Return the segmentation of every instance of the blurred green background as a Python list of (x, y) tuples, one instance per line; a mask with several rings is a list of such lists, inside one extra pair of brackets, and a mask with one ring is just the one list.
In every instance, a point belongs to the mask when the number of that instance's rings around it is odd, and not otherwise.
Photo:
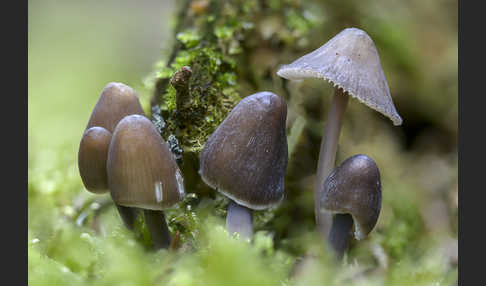
[[(290, 82), (287, 87), (292, 97), (289, 101), (289, 145), (296, 146), (290, 153), (288, 195), (292, 200), (283, 204), (274, 220), (272, 214), (260, 225), (253, 245), (228, 239), (221, 227), (223, 216), (208, 219), (194, 228), (200, 241), (191, 249), (173, 253), (164, 250), (154, 253), (146, 250), (133, 235), (124, 229), (107, 195), (96, 196), (84, 190), (77, 167), (77, 153), (80, 139), (91, 111), (107, 82), (116, 81), (130, 85), (138, 92), (143, 106), (148, 111), (152, 89), (147, 80), (155, 69), (156, 62), (167, 57), (174, 42), (172, 28), (177, 6), (175, 1), (71, 1), (28, 1), (28, 195), (29, 285), (319, 285), (325, 281), (330, 285), (449, 285), (457, 282), (457, 202), (458, 198), (457, 157), (458, 72), (457, 63), (457, 1), (397, 1), (316, 1), (305, 14), (311, 19), (318, 16), (321, 29), (312, 29), (297, 45), (296, 49), (281, 55), (272, 65), (272, 70), (319, 46), (345, 27), (354, 26), (366, 30), (375, 41), (397, 110), (405, 122), (397, 128), (380, 115), (354, 100), (350, 100), (341, 137), (337, 163), (356, 153), (364, 153), (372, 157), (380, 167), (383, 184), (383, 206), (378, 223), (368, 240), (354, 246), (346, 268), (337, 274), (337, 268), (325, 258), (307, 260), (304, 255), (320, 245), (313, 231), (311, 191), (323, 123), (331, 97), (332, 89), (323, 81)], [(306, 124), (298, 140), (293, 137), (298, 128), (291, 129), (298, 117), (305, 118)], [(207, 212), (221, 202), (203, 201), (199, 206), (198, 214)], [(294, 26), (302, 28), (301, 18), (295, 18)], [(270, 7), (279, 5), (279, 1), (268, 1)], [(281, 1), (292, 4), (312, 1)], [(172, 218), (185, 220), (186, 213)]]

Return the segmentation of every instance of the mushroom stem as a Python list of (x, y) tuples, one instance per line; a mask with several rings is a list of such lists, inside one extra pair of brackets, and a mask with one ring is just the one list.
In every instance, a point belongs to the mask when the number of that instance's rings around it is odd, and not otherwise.
[(166, 221), (164, 213), (162, 210), (156, 210), (144, 209), (145, 222), (150, 233), (153, 245), (155, 249), (165, 248), (166, 250), (170, 244), (170, 233)]
[(332, 226), (329, 234), (328, 241), (336, 255), (339, 260), (341, 260), (344, 254), (348, 247), (351, 236), (351, 232), (353, 225), (353, 217), (349, 214), (335, 214), (332, 221)]
[(330, 214), (320, 212), (321, 189), (326, 179), (334, 168), (337, 149), (340, 132), (344, 115), (347, 105), (349, 97), (342, 89), (336, 87), (335, 92), (328, 115), (327, 122), (325, 126), (323, 138), (321, 144), (318, 162), (317, 174), (317, 178), (314, 190), (314, 198), (316, 222), (318, 231), (325, 237), (327, 237), (332, 219)]
[(117, 208), (119, 214), (124, 224), (128, 229), (133, 230), (134, 228), (134, 224), (137, 214), (137, 212), (135, 208), (123, 206), (120, 205), (115, 203), (115, 205)]
[(237, 232), (242, 238), (247, 239), (251, 239), (253, 233), (252, 210), (244, 206), (238, 204), (231, 199), (227, 208), (226, 227), (231, 236), (232, 235)]

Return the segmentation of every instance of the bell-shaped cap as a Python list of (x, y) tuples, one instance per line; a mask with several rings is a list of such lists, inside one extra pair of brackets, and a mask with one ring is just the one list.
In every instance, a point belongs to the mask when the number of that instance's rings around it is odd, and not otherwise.
[(322, 46), (309, 54), (305, 55), (288, 65), (284, 65), (278, 70), (277, 74), (282, 77), (291, 80), (295, 80), (307, 78), (321, 78), (329, 81), (369, 107), (381, 113), (391, 119), (394, 125), (402, 125), (402, 119), (396, 110), (391, 97), (389, 87), (382, 68), (377, 50), (374, 43), (367, 33), (362, 30), (355, 28), (347, 28), (335, 36)]
[(238, 103), (210, 137), (204, 147), (200, 157), (200, 168), (199, 172), (204, 182), (213, 188), (219, 191), (237, 203), (252, 209), (259, 210), (267, 208), (280, 202), (284, 195), (284, 177), (288, 160), (287, 140), (285, 131), (287, 108), (286, 102), (279, 96), (270, 92), (259, 92), (243, 99)]
[(146, 209), (159, 210), (169, 207), (180, 201), (184, 195), (184, 189), (183, 178), (179, 169), (167, 144), (160, 135), (150, 120), (140, 115), (130, 115), (123, 118), (117, 125), (113, 134), (109, 149), (107, 167), (108, 183), (114, 202), (122, 206), (135, 207)]
[(367, 236), (373, 229), (378, 219), (381, 208), (381, 183), (379, 170), (376, 164), (370, 157), (361, 154), (355, 155), (347, 159), (332, 172), (326, 180), (323, 186), (322, 196), (320, 202), (321, 211), (326, 212), (344, 214), (350, 214), (353, 218), (355, 231), (354, 234), (355, 238), (359, 240)]
[(109, 82), (103, 90), (92, 112), (86, 128), (89, 128), (95, 126), (101, 126), (113, 133), (116, 126), (119, 121), (126, 116), (132, 114), (137, 114), (144, 115), (144, 112), (139, 101), (137, 92), (130, 87), (122, 83)]
[(108, 186), (106, 169), (107, 157), (112, 134), (103, 127), (96, 126), (90, 128), (85, 131), (81, 140), (78, 152), (78, 166), (81, 178), (86, 189), (94, 193), (104, 193), (108, 191)]

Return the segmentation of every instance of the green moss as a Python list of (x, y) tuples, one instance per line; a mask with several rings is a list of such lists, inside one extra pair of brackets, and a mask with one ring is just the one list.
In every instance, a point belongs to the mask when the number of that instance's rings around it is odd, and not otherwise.
[(83, 280), (78, 274), (74, 273), (61, 263), (44, 255), (34, 246), (29, 246), (28, 251), (28, 285), (86, 285)]
[(184, 31), (177, 34), (176, 36), (177, 40), (178, 40), (184, 44), (187, 48), (191, 48), (197, 46), (199, 43), (201, 39), (201, 35), (200, 34), (197, 30), (193, 29), (189, 29)]
[(147, 226), (145, 223), (144, 214), (143, 216), (141, 211), (137, 216), (135, 220), (134, 227), (134, 232), (136, 236), (138, 241), (147, 249), (151, 249), (153, 248), (153, 244), (151, 236)]
[(232, 70), (232, 63), (224, 59), (222, 55), (217, 49), (209, 47), (198, 47), (182, 53), (176, 59), (173, 68), (176, 69), (182, 66), (189, 66), (192, 70), (192, 75), (189, 80), (188, 86), (189, 90), (189, 96), (185, 96), (183, 101), (178, 101), (178, 97), (182, 97), (182, 94), (178, 94), (173, 86), (169, 85), (166, 92), (163, 97), (163, 104), (162, 108), (166, 107), (167, 115), (167, 129), (165, 134), (166, 138), (171, 134), (175, 135), (179, 141), (184, 151), (195, 152), (199, 152), (209, 136), (234, 106), (241, 99), (237, 91), (236, 77)]
[(235, 31), (235, 27), (223, 26), (219, 26), (214, 29), (214, 34), (215, 34), (217, 38), (225, 40), (230, 39)]
[(421, 254), (420, 245), (420, 237), (422, 237), (425, 227), (423, 220), (418, 207), (414, 200), (410, 200), (410, 195), (406, 195), (398, 191), (394, 193), (394, 198), (386, 202), (391, 205), (392, 215), (386, 227), (386, 231), (384, 235), (383, 246), (392, 259), (397, 260), (406, 253), (417, 255)]
[(162, 107), (162, 109), (164, 109), (171, 113), (176, 110), (176, 92), (175, 88), (171, 85), (170, 85), (167, 90), (166, 94), (164, 94), (164, 103)]
[(393, 265), (386, 277), (386, 285), (446, 285), (453, 285), (457, 283), (457, 269), (450, 271), (447, 265), (439, 253), (437, 253), (435, 249), (428, 249), (419, 260), (411, 259), (408, 256), (402, 257), (401, 261)]
[(177, 34), (177, 39), (183, 44), (183, 48), (178, 52), (169, 67), (165, 67), (158, 73), (159, 79), (168, 79), (177, 71), (184, 66), (190, 67), (192, 74), (188, 83), (188, 96), (179, 93), (172, 85), (168, 85), (162, 97), (161, 109), (164, 113), (167, 124), (166, 132), (162, 135), (166, 138), (172, 134), (176, 136), (184, 151), (199, 153), (209, 136), (222, 121), (241, 98), (238, 92), (237, 77), (235, 71), (235, 61), (230, 55), (239, 52), (239, 46), (234, 44), (231, 39), (237, 29), (241, 29), (239, 25), (228, 26), (222, 25), (213, 25), (213, 21), (206, 20), (205, 43), (200, 43), (200, 34), (193, 29), (182, 32)]

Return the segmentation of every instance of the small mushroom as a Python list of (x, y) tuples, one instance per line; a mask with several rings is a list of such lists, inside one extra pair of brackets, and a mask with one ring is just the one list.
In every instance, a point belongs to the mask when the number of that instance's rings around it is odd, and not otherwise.
[(81, 140), (78, 153), (78, 165), (81, 178), (86, 189), (94, 193), (103, 193), (108, 192), (108, 185), (106, 171), (106, 163), (108, 150), (112, 135), (103, 127), (96, 126), (90, 128), (85, 131)]
[[(104, 88), (92, 112), (80, 145), (78, 156), (78, 164), (83, 183), (88, 190), (95, 193), (102, 193), (108, 191), (106, 169), (107, 153), (112, 133), (117, 123), (124, 117), (131, 114), (144, 114), (136, 92), (130, 87), (122, 83), (110, 82)], [(115, 204), (122, 220), (129, 229), (133, 229), (136, 214), (136, 210), (132, 208), (120, 206)], [(99, 131), (102, 129), (106, 131)], [(93, 150), (97, 148), (100, 150)]]
[(354, 237), (358, 240), (365, 238), (372, 230), (377, 222), (381, 208), (381, 181), (378, 167), (374, 161), (369, 157), (360, 153), (347, 159), (332, 172), (321, 187), (322, 191), (320, 202), (321, 212), (333, 215), (332, 226), (328, 237), (328, 241), (340, 260), (348, 247), (351, 236), (351, 231), (354, 224)]
[(94, 126), (99, 126), (103, 127), (113, 134), (113, 132), (118, 122), (127, 115), (136, 114), (144, 115), (144, 112), (139, 101), (137, 92), (130, 87), (122, 83), (110, 82), (105, 86), (92, 112), (87, 125), (87, 129)]
[(144, 209), (145, 220), (151, 234), (155, 248), (167, 248), (170, 243), (170, 235), (164, 215), (163, 210), (172, 206), (180, 201), (184, 195), (184, 187), (182, 175), (167, 144), (162, 138), (150, 120), (140, 115), (130, 115), (123, 118), (117, 125), (113, 134), (108, 153), (107, 167), (108, 183), (114, 202), (122, 206)]
[(228, 230), (231, 234), (238, 232), (243, 238), (251, 238), (253, 232), (252, 215), (252, 210), (262, 210), (278, 204), (284, 198), (284, 179), (288, 158), (287, 142), (285, 128), (287, 109), (286, 102), (276, 94), (269, 92), (259, 92), (243, 99), (238, 103), (210, 137), (204, 147), (200, 157), (200, 168), (199, 172), (204, 182), (211, 187), (231, 199), (227, 211), (226, 225)]
[(335, 36), (318, 49), (298, 59), (291, 64), (282, 66), (277, 73), (281, 77), (291, 80), (298, 80), (308, 78), (317, 78), (324, 79), (334, 84), (335, 88), (335, 94), (329, 112), (320, 149), (317, 172), (317, 179), (314, 190), (316, 224), (323, 235), (328, 234), (331, 217), (319, 212), (320, 189), (327, 177), (334, 167), (338, 141), (343, 118), (349, 96), (356, 98), (367, 106), (381, 113), (391, 119), (394, 125), (400, 125), (402, 121), (394, 106), (386, 79), (382, 68), (377, 50), (372, 40), (365, 31), (355, 28), (347, 28)]
[[(94, 193), (99, 194), (109, 192), (106, 168), (108, 151), (112, 135), (109, 131), (102, 127), (94, 126), (85, 131), (81, 140), (78, 155), (78, 166), (81, 178), (84, 185), (87, 190)], [(133, 229), (136, 215), (136, 210), (134, 209), (116, 205), (118, 211), (125, 226), (130, 229)]]

